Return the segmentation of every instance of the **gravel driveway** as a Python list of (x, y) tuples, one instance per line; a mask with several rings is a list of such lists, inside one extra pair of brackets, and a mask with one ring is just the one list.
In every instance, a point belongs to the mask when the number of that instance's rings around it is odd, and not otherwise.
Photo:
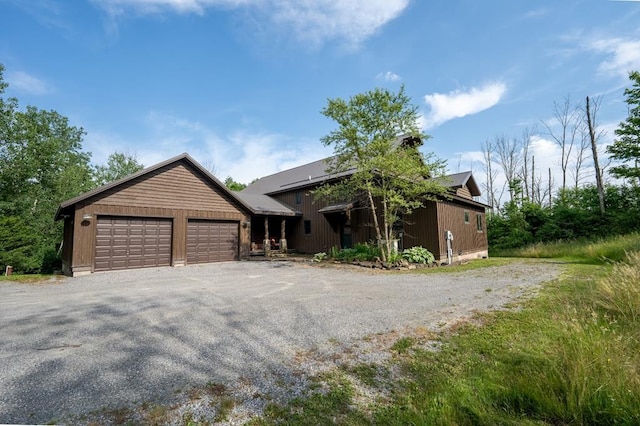
[(291, 262), (231, 262), (175, 268), (156, 268), (97, 274), (46, 284), (0, 284), (0, 423), (45, 423), (106, 409), (152, 402), (169, 403), (181, 389), (210, 382), (232, 384), (245, 381), (262, 394), (269, 394), (268, 377), (294, 378), (289, 374), (297, 354), (327, 345), (348, 344), (369, 335), (414, 327), (437, 327), (478, 310), (498, 308), (539, 284), (557, 277), (559, 269), (551, 264), (524, 263), (444, 274), (384, 273), (355, 268), (326, 268)]

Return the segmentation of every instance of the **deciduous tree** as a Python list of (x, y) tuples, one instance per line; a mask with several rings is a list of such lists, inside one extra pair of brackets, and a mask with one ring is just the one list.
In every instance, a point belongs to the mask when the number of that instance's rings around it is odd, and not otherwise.
[[(424, 205), (425, 201), (446, 191), (441, 182), (434, 178), (442, 174), (444, 164), (432, 155), (423, 155), (418, 148), (427, 137), (419, 128), (417, 108), (413, 105), (402, 87), (397, 94), (380, 88), (353, 96), (348, 101), (338, 98), (329, 100), (322, 113), (336, 122), (339, 127), (321, 139), (324, 145), (333, 146), (335, 155), (328, 168), (328, 172), (337, 174), (354, 171), (349, 177), (341, 180), (338, 184), (324, 186), (316, 191), (319, 196), (327, 198), (362, 197), (372, 214), (377, 242), (383, 254), (383, 261), (392, 257), (391, 241), (395, 238), (393, 226), (403, 216)], [(406, 136), (409, 142), (401, 146), (398, 142), (400, 136)]]
[(97, 187), (125, 177), (135, 173), (143, 169), (145, 166), (138, 161), (136, 155), (117, 151), (109, 155), (106, 164), (95, 167), (94, 172), (94, 181)]
[[(51, 268), (50, 260), (55, 259), (56, 249), (61, 240), (62, 233), (61, 224), (53, 221), (56, 209), (60, 202), (89, 189), (92, 184), (89, 162), (90, 154), (82, 151), (82, 140), (85, 130), (70, 125), (67, 118), (54, 111), (45, 111), (32, 106), (19, 111), (17, 99), (11, 98), (5, 100), (0, 96), (0, 217), (0, 265), (11, 264), (19, 272), (37, 272)], [(0, 95), (7, 86), (2, 77), (4, 67), (0, 66)]]
[(627, 88), (624, 92), (629, 110), (627, 119), (619, 124), (619, 127), (615, 131), (617, 138), (607, 149), (612, 158), (623, 163), (610, 168), (610, 173), (616, 177), (629, 179), (635, 184), (640, 183), (640, 72), (634, 71), (629, 74), (629, 78), (633, 83), (631, 88)]

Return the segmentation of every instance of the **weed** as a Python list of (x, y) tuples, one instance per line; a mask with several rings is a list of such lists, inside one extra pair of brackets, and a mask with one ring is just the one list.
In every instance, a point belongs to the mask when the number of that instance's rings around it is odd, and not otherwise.
[(218, 409), (214, 421), (219, 422), (225, 421), (236, 404), (234, 400), (228, 397), (223, 397), (220, 401), (218, 405)]
[(400, 354), (403, 353), (407, 352), (414, 344), (415, 343), (413, 338), (409, 337), (404, 337), (399, 339), (391, 346), (391, 350), (395, 351)]

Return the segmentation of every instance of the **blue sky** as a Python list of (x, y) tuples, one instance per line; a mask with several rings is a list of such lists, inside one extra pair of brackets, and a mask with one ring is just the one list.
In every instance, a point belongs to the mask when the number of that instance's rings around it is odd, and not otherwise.
[[(397, 90), (402, 83), (423, 115), (424, 131), (433, 136), (424, 148), (447, 160), (451, 172), (473, 168), (482, 181), (480, 144), (500, 134), (519, 138), (524, 128), (552, 119), (553, 103), (568, 95), (581, 102), (586, 95), (602, 97), (599, 121), (608, 134), (601, 143), (611, 140), (616, 124), (628, 115), (622, 90), (629, 85), (627, 71), (640, 69), (640, 1), (572, 0), (555, 1), (471, 0), (83, 0), (0, 0), (0, 62), (6, 66), (5, 79), (10, 85), (6, 95), (17, 96), (23, 106), (30, 104), (59, 112), (87, 131), (84, 146), (99, 164), (115, 149), (135, 154), (147, 166), (186, 151), (222, 178), (229, 175), (242, 182), (332, 154), (318, 140), (335, 126), (320, 113), (328, 98), (346, 98), (377, 86)], [(541, 134), (534, 145), (540, 167), (557, 167), (556, 148)]]

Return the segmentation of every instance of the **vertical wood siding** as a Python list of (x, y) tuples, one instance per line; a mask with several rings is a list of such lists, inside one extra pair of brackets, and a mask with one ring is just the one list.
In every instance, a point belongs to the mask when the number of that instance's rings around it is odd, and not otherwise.
[[(488, 246), (486, 234), (486, 229), (485, 214), (483, 208), (472, 206), (462, 205), (449, 201), (442, 201), (437, 203), (438, 215), (439, 232), (441, 240), (440, 249), (440, 259), (446, 258), (446, 244), (444, 240), (444, 232), (448, 230), (452, 232), (454, 238), (452, 245), (454, 255), (461, 255), (480, 251), (487, 250)], [(476, 220), (476, 215), (480, 215), (483, 225), (483, 232), (478, 232)], [(469, 222), (465, 224), (464, 215), (465, 210), (469, 212)]]
[(407, 248), (414, 246), (421, 246), (427, 249), (437, 257), (442, 250), (441, 244), (443, 239), (440, 235), (438, 224), (437, 209), (436, 201), (428, 201), (424, 208), (415, 210), (406, 220), (404, 227), (404, 247)]

